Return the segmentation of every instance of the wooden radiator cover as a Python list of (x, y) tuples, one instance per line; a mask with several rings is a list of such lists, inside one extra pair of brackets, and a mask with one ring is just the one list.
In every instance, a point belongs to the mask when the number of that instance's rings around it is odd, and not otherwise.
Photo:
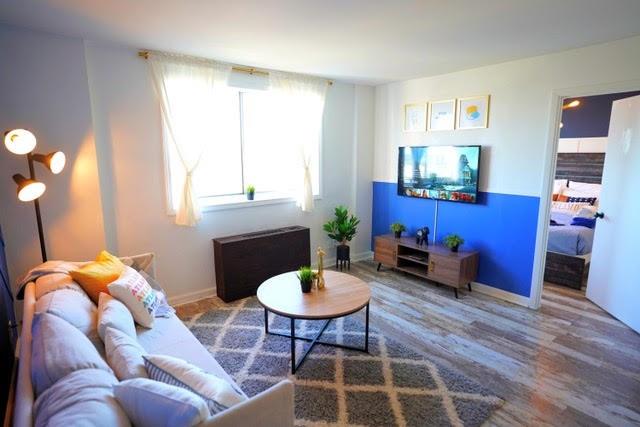
[(300, 226), (287, 227), (213, 239), (216, 290), (218, 297), (227, 302), (254, 295), (259, 285), (270, 277), (286, 272), (296, 270), (303, 266), (310, 266), (310, 232), (308, 228)]

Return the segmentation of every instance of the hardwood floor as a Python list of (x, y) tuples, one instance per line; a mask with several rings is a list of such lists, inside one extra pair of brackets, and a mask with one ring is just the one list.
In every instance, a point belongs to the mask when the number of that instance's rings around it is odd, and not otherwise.
[[(486, 386), (505, 399), (506, 403), (492, 415), (486, 424), (502, 426), (524, 425), (585, 426), (612, 425), (640, 425), (640, 336), (587, 300), (582, 292), (550, 285), (544, 287), (542, 308), (535, 311), (474, 292), (460, 291), (460, 299), (456, 300), (451, 289), (383, 268), (379, 273), (371, 260), (352, 264), (350, 273), (368, 282), (372, 290), (371, 323), (394, 338), (423, 352), (435, 361), (458, 370)], [(216, 298), (178, 307), (178, 314), (186, 316), (224, 303)]]

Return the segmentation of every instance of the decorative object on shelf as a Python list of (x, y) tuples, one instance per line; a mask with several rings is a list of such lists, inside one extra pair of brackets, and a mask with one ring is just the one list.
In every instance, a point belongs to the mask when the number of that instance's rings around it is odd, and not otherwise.
[(396, 238), (400, 238), (402, 233), (402, 232), (406, 230), (406, 227), (401, 223), (396, 222), (396, 223), (391, 224), (390, 228), (391, 230), (394, 234)]
[(53, 174), (57, 174), (61, 173), (65, 166), (66, 160), (64, 153), (60, 151), (52, 152), (46, 155), (33, 153), (37, 142), (35, 135), (30, 131), (23, 129), (16, 129), (5, 132), (4, 144), (9, 151), (17, 155), (27, 155), (29, 173), (28, 179), (21, 174), (14, 174), (13, 179), (17, 185), (17, 196), (20, 201), (27, 202), (34, 201), (40, 244), (42, 261), (46, 262), (47, 258), (43, 227), (39, 202), (39, 198), (44, 194), (46, 187), (44, 183), (37, 181), (34, 168), (34, 161), (44, 164)]
[(251, 185), (248, 185), (246, 189), (246, 192), (247, 200), (254, 200), (255, 194), (255, 186)]
[(421, 246), (424, 244), (428, 245), (428, 237), (430, 232), (429, 227), (424, 226), (426, 227), (419, 228), (416, 234), (416, 244)]
[(445, 237), (443, 241), (445, 245), (446, 246), (453, 252), (458, 252), (459, 248), (460, 245), (464, 244), (464, 239), (458, 235), (456, 234), (450, 234), (446, 236)]
[(404, 107), (404, 131), (409, 132), (422, 132), (426, 131), (427, 111), (427, 107), (425, 103), (418, 104), (406, 104)]
[(298, 272), (297, 276), (300, 282), (302, 293), (309, 293), (311, 290), (314, 278), (315, 278), (315, 274), (311, 268), (307, 266), (308, 267), (301, 267)]
[(349, 213), (347, 208), (343, 206), (337, 206), (334, 212), (335, 218), (329, 221), (323, 225), (323, 229), (328, 233), (328, 237), (340, 243), (337, 247), (336, 267), (341, 269), (346, 266), (350, 269), (350, 249), (347, 242), (351, 241), (357, 231), (357, 226), (360, 221), (355, 215)]
[(487, 128), (488, 126), (489, 107), (490, 97), (488, 94), (483, 96), (479, 96), (462, 98), (457, 99), (457, 109), (456, 113), (457, 119), (457, 129), (472, 129)]
[(456, 99), (451, 99), (449, 100), (445, 100), (429, 102), (428, 109), (428, 122), (427, 131), (453, 130), (455, 126), (455, 115)]
[(316, 285), (318, 290), (322, 290), (325, 286), (325, 282), (323, 269), (323, 258), (326, 254), (322, 247), (318, 246), (317, 250), (318, 266), (318, 270), (316, 274)]

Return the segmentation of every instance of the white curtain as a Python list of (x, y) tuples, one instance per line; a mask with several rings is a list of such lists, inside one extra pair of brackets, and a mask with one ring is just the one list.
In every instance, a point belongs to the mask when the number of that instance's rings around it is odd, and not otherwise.
[(232, 66), (208, 60), (161, 53), (152, 53), (149, 58), (153, 83), (160, 101), (162, 115), (169, 134), (167, 139), (173, 143), (184, 170), (184, 181), (175, 221), (177, 225), (195, 226), (201, 218), (200, 208), (194, 192), (192, 177), (197, 168), (206, 144), (213, 143), (216, 121), (213, 115), (215, 94), (214, 88), (226, 85)]
[(283, 130), (282, 138), (289, 138), (292, 144), (298, 148), (300, 177), (298, 183), (297, 205), (305, 212), (311, 212), (314, 206), (313, 189), (314, 185), (311, 172), (313, 154), (318, 152), (322, 135), (322, 123), (328, 80), (314, 77), (276, 71), (269, 71), (270, 87), (274, 94), (281, 98), (279, 104), (286, 119), (286, 125)]

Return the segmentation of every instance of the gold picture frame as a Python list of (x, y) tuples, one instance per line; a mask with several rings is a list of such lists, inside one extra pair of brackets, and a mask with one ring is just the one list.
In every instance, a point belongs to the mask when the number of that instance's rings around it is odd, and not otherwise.
[(449, 131), (455, 129), (456, 121), (456, 98), (443, 100), (433, 101), (428, 102), (428, 112), (427, 131)]
[(482, 95), (480, 96), (466, 97), (457, 99), (456, 116), (456, 128), (461, 130), (474, 129), (479, 129), (488, 128), (490, 109), (490, 95)]
[(404, 117), (403, 128), (405, 132), (425, 132), (427, 125), (427, 103), (404, 104)]

